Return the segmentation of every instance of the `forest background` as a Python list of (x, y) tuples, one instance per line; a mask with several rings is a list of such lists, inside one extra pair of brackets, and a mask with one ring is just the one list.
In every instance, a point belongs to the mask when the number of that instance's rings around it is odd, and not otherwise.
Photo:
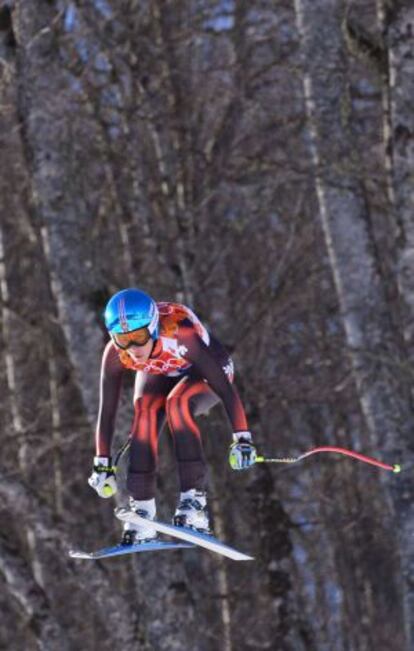
[[(414, 347), (414, 114), (414, 5), (406, 0), (0, 0), (0, 432), (2, 451), (0, 469), (0, 648), (9, 650), (236, 651), (408, 651), (414, 648), (413, 371)], [(236, 363), (236, 379), (259, 450), (267, 455), (290, 456), (316, 445), (342, 445), (404, 465), (399, 477), (349, 460), (319, 457), (292, 467), (257, 466), (245, 473), (233, 473), (226, 462), (231, 432), (221, 407), (201, 422), (210, 472), (210, 502), (218, 535), (256, 557), (255, 563), (235, 563), (198, 550), (89, 563), (68, 558), (69, 547), (95, 548), (119, 539), (120, 529), (113, 516), (114, 500), (99, 500), (86, 481), (91, 469), (101, 353), (107, 339), (101, 316), (106, 301), (113, 292), (128, 286), (140, 286), (160, 300), (175, 300), (189, 305), (230, 350)], [(178, 481), (168, 432), (160, 438), (159, 515), (169, 519), (176, 499)], [(124, 392), (117, 422), (115, 449), (126, 439), (132, 419), (131, 379)]]

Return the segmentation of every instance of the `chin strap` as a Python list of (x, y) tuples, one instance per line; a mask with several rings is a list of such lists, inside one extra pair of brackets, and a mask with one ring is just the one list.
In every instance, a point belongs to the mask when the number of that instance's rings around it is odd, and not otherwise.
[(279, 463), (290, 464), (295, 463), (315, 454), (324, 453), (335, 453), (350, 457), (362, 462), (396, 473), (401, 472), (401, 464), (396, 464), (390, 465), (382, 462), (376, 459), (345, 448), (330, 446), (325, 446), (321, 447), (317, 447), (295, 457), (269, 458), (261, 456), (256, 456), (256, 463)]

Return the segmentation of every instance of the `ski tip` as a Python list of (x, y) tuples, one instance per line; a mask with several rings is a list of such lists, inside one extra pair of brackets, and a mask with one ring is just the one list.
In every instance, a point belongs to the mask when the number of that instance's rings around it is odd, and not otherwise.
[(69, 556), (72, 558), (82, 558), (80, 559), (90, 558), (92, 557), (90, 553), (85, 552), (78, 550), (69, 550)]

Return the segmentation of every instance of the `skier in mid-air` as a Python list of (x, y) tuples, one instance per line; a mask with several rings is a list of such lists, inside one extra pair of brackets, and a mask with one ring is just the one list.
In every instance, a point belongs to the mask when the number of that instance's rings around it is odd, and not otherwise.
[[(156, 302), (143, 291), (136, 289), (125, 289), (114, 295), (107, 304), (105, 311), (105, 324), (111, 338), (105, 348), (102, 359), (100, 390), (100, 405), (96, 431), (96, 454), (89, 483), (101, 497), (110, 497), (117, 492), (116, 477), (111, 458), (111, 445), (123, 374), (128, 369), (135, 372), (134, 404), (135, 414), (130, 437), (129, 463), (127, 477), (127, 489), (129, 493), (129, 509), (151, 520), (156, 515), (155, 496), (158, 438), (166, 420), (173, 438), (179, 474), (180, 496), (173, 520), (174, 525), (189, 527), (201, 532), (210, 533), (210, 527), (206, 495), (206, 469), (200, 431), (194, 417), (207, 412), (221, 400), (229, 418), (233, 431), (233, 443), (230, 451), (232, 468), (237, 469), (247, 468), (255, 462), (256, 453), (242, 403), (233, 383), (234, 368), (232, 360), (219, 341), (210, 334), (192, 310), (183, 305), (170, 302)], [(149, 541), (157, 536), (153, 527), (126, 522), (121, 542), (125, 545)]]

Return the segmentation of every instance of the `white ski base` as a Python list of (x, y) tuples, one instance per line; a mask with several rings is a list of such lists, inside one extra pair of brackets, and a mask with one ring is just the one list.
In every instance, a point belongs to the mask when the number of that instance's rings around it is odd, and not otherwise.
[(233, 560), (240, 561), (254, 560), (254, 558), (243, 553), (221, 542), (213, 536), (201, 533), (189, 528), (183, 527), (179, 527), (169, 524), (147, 519), (135, 513), (131, 513), (130, 509), (124, 507), (120, 507), (114, 510), (116, 517), (123, 521), (127, 521), (139, 525), (146, 523), (146, 525), (151, 524), (157, 532), (171, 536), (205, 548)]

